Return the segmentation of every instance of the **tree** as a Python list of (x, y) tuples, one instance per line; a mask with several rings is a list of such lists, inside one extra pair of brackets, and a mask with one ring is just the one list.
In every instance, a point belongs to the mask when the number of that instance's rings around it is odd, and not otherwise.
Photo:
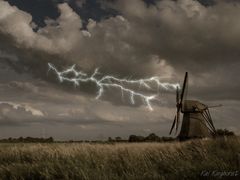
[(153, 142), (160, 141), (160, 138), (154, 133), (152, 133), (148, 135), (145, 139), (147, 141), (152, 141)]
[(216, 135), (219, 136), (235, 136), (234, 132), (231, 131), (226, 129), (217, 129), (216, 131)]
[(118, 142), (122, 140), (122, 138), (118, 136), (119, 137), (115, 137), (115, 140)]
[(115, 141), (110, 137), (108, 137), (108, 141), (111, 142)]
[(142, 136), (131, 135), (130, 134), (129, 139), (128, 141), (131, 142), (144, 142), (145, 138)]

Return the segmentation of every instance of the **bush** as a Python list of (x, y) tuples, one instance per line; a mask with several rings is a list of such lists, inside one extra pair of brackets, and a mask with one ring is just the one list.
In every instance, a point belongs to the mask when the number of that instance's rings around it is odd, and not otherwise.
[(235, 136), (234, 132), (230, 131), (226, 129), (217, 129), (216, 131), (216, 135), (219, 136)]
[(148, 135), (145, 139), (145, 141), (154, 142), (160, 141), (160, 139), (156, 134), (152, 133)]
[(130, 135), (129, 138), (129, 142), (144, 142), (145, 138), (142, 136)]

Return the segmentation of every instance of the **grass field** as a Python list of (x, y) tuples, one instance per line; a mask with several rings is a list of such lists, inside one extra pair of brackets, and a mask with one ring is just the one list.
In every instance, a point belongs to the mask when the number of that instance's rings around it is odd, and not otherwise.
[[(174, 179), (199, 179), (201, 172), (210, 171), (226, 172), (239, 170), (240, 138), (227, 138), (229, 139), (203, 140), (194, 140), (181, 143), (177, 142), (167, 143), (124, 143), (108, 144), (66, 143), (36, 144), (26, 144), (20, 143), (12, 144), (4, 143), (0, 144), (0, 179), (89, 179), (93, 180), (102, 179), (116, 180), (121, 179), (165, 179), (169, 180)], [(224, 178), (223, 174), (218, 176), (218, 178)]]

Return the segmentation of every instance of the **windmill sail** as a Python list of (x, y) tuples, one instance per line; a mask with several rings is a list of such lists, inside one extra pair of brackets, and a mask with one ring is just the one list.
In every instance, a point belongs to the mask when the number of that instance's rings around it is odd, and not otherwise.
[(181, 98), (180, 104), (181, 106), (181, 110), (182, 112), (186, 109), (184, 107), (186, 106), (184, 104), (187, 97), (188, 85), (188, 71), (187, 73), (186, 71), (185, 76), (182, 89)]

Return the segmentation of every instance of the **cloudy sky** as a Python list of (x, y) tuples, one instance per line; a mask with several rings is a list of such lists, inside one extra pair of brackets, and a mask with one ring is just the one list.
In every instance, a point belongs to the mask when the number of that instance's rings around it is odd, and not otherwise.
[(26, 136), (46, 137), (51, 136), (57, 139), (72, 139), (76, 140), (85, 139), (105, 139), (109, 136), (118, 136), (127, 137), (131, 134), (148, 135), (151, 131), (162, 136), (167, 136), (175, 113), (175, 92), (159, 89), (157, 102), (152, 103), (154, 111), (149, 111), (145, 104), (139, 102), (135, 105), (131, 105), (129, 98), (126, 94), (122, 97), (118, 89), (107, 89), (102, 98), (96, 99), (97, 88), (91, 85), (82, 85), (76, 88), (70, 83), (59, 83), (55, 74), (48, 71), (48, 61), (61, 70), (76, 63), (76, 68), (90, 75), (96, 68), (100, 68), (101, 76), (110, 75), (120, 78), (138, 79), (158, 76), (162, 82), (177, 83), (182, 83), (185, 71), (189, 72), (188, 98), (193, 98), (210, 105), (223, 104), (223, 107), (211, 110), (216, 128), (227, 128), (240, 134), (240, 124), (238, 123), (240, 110), (240, 60), (240, 2), (235, 0), (101, 0), (0, 0), (0, 138)]

